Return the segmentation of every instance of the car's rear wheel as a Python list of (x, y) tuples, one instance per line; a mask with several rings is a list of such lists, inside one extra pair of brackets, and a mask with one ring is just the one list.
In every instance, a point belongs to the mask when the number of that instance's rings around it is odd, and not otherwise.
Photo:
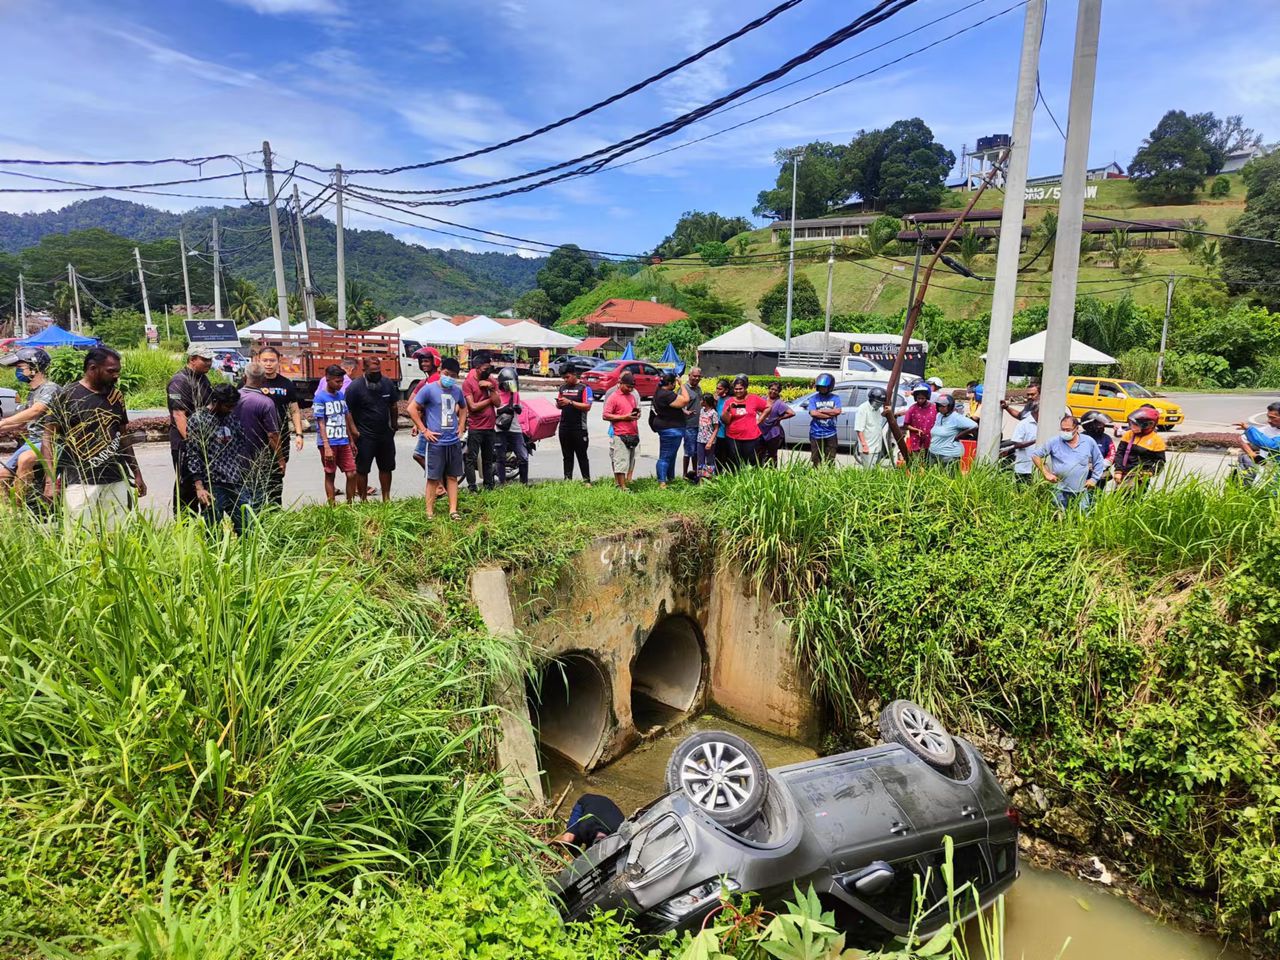
[(896, 700), (885, 707), (880, 716), (880, 731), (884, 741), (898, 743), (933, 767), (942, 770), (950, 769), (956, 761), (956, 746), (950, 734), (936, 717), (912, 701)]
[(666, 786), (669, 791), (682, 792), (700, 809), (719, 824), (731, 830), (745, 826), (755, 818), (766, 801), (768, 790), (767, 768), (757, 751), (743, 738), (724, 731), (703, 731), (686, 738), (672, 753), (666, 772)]

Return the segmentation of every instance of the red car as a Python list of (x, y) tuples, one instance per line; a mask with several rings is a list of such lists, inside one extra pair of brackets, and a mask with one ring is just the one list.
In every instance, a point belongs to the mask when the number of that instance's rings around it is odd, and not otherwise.
[(623, 372), (630, 372), (634, 375), (636, 393), (643, 399), (652, 399), (659, 385), (661, 372), (658, 368), (646, 362), (633, 360), (616, 360), (603, 362), (582, 374), (580, 380), (592, 389), (594, 395), (598, 398), (617, 385)]

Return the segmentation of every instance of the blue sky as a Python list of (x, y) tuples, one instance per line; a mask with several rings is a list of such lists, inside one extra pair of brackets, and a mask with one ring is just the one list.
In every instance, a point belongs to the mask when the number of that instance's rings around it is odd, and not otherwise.
[[(209, 0), (200, 3), (151, 0), (0, 0), (0, 82), (5, 92), (0, 157), (102, 159), (249, 153), (268, 138), (280, 157), (353, 167), (383, 167), (431, 159), (502, 139), (560, 117), (664, 67), (770, 8), (772, 0), (648, 0), (644, 4), (586, 0)], [(1008, 131), (1022, 24), (1021, 7), (940, 47), (766, 120), (666, 156), (504, 200), (429, 210), (447, 219), (527, 237), (622, 252), (650, 250), (687, 208), (748, 215), (759, 190), (773, 184), (773, 150), (813, 139), (837, 141), (904, 117), (921, 116), (954, 153), (984, 134)], [(1241, 114), (1270, 141), (1280, 140), (1280, 5), (1273, 0), (1238, 0), (1229, 6), (1207, 0), (1105, 0), (1090, 162), (1127, 161), (1166, 108)], [(810, 0), (681, 74), (576, 124), (508, 150), (436, 170), (387, 178), (387, 186), (424, 187), (476, 182), (563, 160), (648, 128), (764, 73), (870, 7), (872, 0)], [(1007, 7), (1015, 0), (982, 0), (943, 23), (726, 115), (700, 122), (664, 145), (707, 133), (852, 76)], [(1067, 0), (1050, 0), (1041, 67), (1043, 93), (1065, 124), (1075, 10)], [(791, 75), (806, 74), (964, 6), (973, 0), (923, 0), (915, 6)], [(1032, 175), (1060, 171), (1063, 141), (1042, 109), (1037, 112), (1031, 162)], [(177, 178), (180, 167), (51, 171), (102, 183)], [(349, 221), (432, 246), (497, 249), (354, 215)], [(72, 201), (77, 196), (0, 195), (0, 210), (38, 210)], [(240, 187), (233, 179), (180, 190), (231, 197)], [(136, 199), (175, 210), (209, 202), (149, 196)], [(0, 175), (2, 187), (23, 182)]]

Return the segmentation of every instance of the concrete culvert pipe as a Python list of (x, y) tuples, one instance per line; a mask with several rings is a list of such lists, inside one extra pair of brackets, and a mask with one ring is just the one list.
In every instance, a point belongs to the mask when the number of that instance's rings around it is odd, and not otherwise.
[(699, 631), (693, 620), (681, 615), (669, 615), (656, 623), (643, 644), (632, 666), (631, 708), (636, 729), (642, 736), (653, 729), (667, 727), (694, 707), (703, 682), (705, 655)]
[(543, 749), (559, 755), (581, 770), (588, 770), (597, 759), (608, 721), (608, 683), (601, 667), (593, 658), (582, 654), (571, 654), (549, 663), (542, 669), (539, 686), (529, 691), (530, 714), (538, 741)]

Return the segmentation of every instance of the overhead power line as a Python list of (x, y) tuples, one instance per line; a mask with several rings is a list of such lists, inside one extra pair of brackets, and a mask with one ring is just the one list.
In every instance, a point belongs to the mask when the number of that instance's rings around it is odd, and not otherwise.
[(843, 27), (778, 67), (727, 94), (671, 120), (626, 139), (575, 158), (517, 175), (464, 186), (417, 191), (424, 195), (452, 194), (501, 186), (560, 171), (554, 175), (534, 182), (499, 192), (442, 201), (416, 201), (422, 205), (456, 205), (524, 193), (568, 178), (588, 175), (597, 172), (613, 160), (657, 140), (669, 136), (726, 105), (788, 74), (793, 70), (913, 5), (919, 0), (882, 0), (878, 4)]
[(175, 158), (115, 160), (101, 161), (80, 159), (76, 160), (58, 160), (11, 158), (0, 159), (0, 165), (71, 166), (96, 167), (132, 165), (137, 166), (150, 166), (168, 164), (182, 164), (197, 167), (216, 160), (230, 160), (238, 163), (242, 161), (242, 157), (254, 155), (252, 151), (242, 155), (220, 154), (190, 158)]
[[(402, 172), (429, 168), (475, 158), (529, 140), (583, 118), (636, 93), (676, 73), (740, 38), (767, 24), (783, 13), (799, 5), (804, 0), (784, 0), (761, 16), (674, 64), (606, 98), (581, 109), (572, 114), (528, 132), (500, 142), (459, 154), (434, 160), (388, 168), (347, 169), (346, 174), (390, 175)], [(332, 168), (326, 168), (307, 163), (307, 167), (322, 172), (332, 172)]]

